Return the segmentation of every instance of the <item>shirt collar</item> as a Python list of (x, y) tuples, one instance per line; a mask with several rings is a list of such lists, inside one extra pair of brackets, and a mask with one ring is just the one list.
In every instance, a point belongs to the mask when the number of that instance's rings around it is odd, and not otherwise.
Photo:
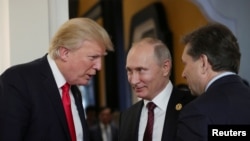
[(207, 91), (208, 87), (215, 81), (222, 77), (229, 75), (237, 75), (235, 73), (231, 72), (224, 72), (216, 76), (212, 79), (210, 80), (206, 87), (205, 91)]
[[(169, 99), (172, 92), (173, 86), (172, 82), (170, 81), (169, 81), (165, 88), (152, 100), (152, 102), (154, 102), (157, 106), (159, 108), (162, 110), (166, 111)], [(147, 105), (148, 102), (151, 102), (147, 100), (144, 100), (144, 105)]]
[(59, 69), (56, 64), (54, 59), (52, 59), (50, 55), (47, 55), (47, 60), (48, 58), (49, 65), (51, 69), (55, 80), (58, 88), (61, 88), (66, 82), (66, 81)]

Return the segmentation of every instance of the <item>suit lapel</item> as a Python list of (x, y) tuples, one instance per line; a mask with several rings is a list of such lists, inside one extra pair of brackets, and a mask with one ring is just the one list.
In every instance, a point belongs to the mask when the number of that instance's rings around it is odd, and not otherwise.
[[(68, 139), (66, 140), (70, 140), (70, 135), (67, 126), (67, 121), (65, 116), (63, 107), (59, 91), (56, 84), (53, 74), (50, 68), (49, 64), (47, 60), (47, 55), (46, 55), (40, 60), (41, 66), (41, 75), (43, 79), (40, 81), (43, 81), (43, 85), (40, 87), (43, 87), (43, 90), (45, 90), (48, 97), (51, 101), (52, 107), (54, 108), (60, 122), (61, 122)], [(72, 86), (71, 89), (72, 92), (75, 100), (76, 105), (80, 118), (81, 121), (84, 134), (84, 141), (89, 141), (89, 133), (87, 125), (85, 118), (85, 113), (83, 108), (82, 101), (81, 93), (78, 88), (77, 86)]]
[(144, 104), (142, 99), (135, 107), (134, 110), (134, 112), (131, 112), (136, 115), (132, 115), (129, 117), (133, 117), (136, 119), (132, 119), (132, 124), (130, 125), (134, 125), (133, 127), (135, 128), (130, 130), (134, 133), (133, 139), (134, 138), (133, 140), (136, 141), (138, 141), (138, 138), (139, 134), (138, 136), (139, 128), (140, 119), (141, 111)]
[(89, 141), (89, 132), (87, 124), (85, 117), (85, 114), (84, 109), (82, 103), (82, 98), (81, 93), (78, 87), (73, 85), (72, 87), (71, 85), (71, 90), (73, 94), (75, 101), (78, 112), (78, 113), (80, 117), (81, 122), (84, 136), (84, 141)]
[(167, 108), (167, 111), (166, 112), (164, 125), (162, 137), (162, 141), (164, 141), (168, 139), (172, 140), (174, 139), (171, 139), (175, 133), (176, 123), (176, 119), (177, 121), (179, 111), (176, 110), (175, 107), (177, 103), (178, 103), (180, 98), (178, 94), (177, 94), (174, 89), (171, 94)]
[(67, 136), (68, 140), (70, 140), (70, 137), (69, 132), (67, 126), (67, 122), (64, 113), (63, 105), (62, 104), (60, 94), (58, 89), (53, 75), (48, 62), (47, 59), (46, 55), (41, 59), (40, 64), (41, 62), (41, 75), (44, 79), (41, 80), (43, 84), (41, 87), (43, 87), (43, 89), (47, 95), (48, 97), (51, 101), (52, 108), (54, 108), (54, 110), (57, 115), (59, 120), (62, 124), (63, 130), (64, 128), (65, 133)]

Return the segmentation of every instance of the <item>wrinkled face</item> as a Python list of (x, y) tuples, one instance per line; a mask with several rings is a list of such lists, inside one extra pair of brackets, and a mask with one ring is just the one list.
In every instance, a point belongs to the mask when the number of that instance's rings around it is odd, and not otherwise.
[(157, 62), (156, 58), (154, 54), (153, 48), (147, 47), (149, 46), (143, 45), (145, 46), (134, 47), (131, 48), (128, 54), (127, 59), (126, 65), (128, 80), (131, 85), (132, 88), (137, 97), (149, 100), (152, 100), (159, 92), (163, 90), (166, 85), (168, 81), (167, 74), (168, 76), (170, 66), (170, 62), (165, 63), (168, 65), (161, 65), (157, 64)]
[(184, 65), (184, 69), (182, 73), (182, 77), (186, 79), (190, 90), (193, 95), (197, 95), (197, 96), (203, 93), (204, 91), (204, 87), (202, 83), (203, 76), (202, 73), (203, 64), (202, 63), (202, 59), (194, 60), (193, 59), (190, 55), (187, 54), (187, 50), (189, 49), (189, 45), (186, 45), (183, 52), (182, 57), (182, 61)]
[(81, 47), (75, 50), (69, 50), (65, 48), (60, 49), (61, 59), (64, 63), (63, 62), (62, 72), (67, 82), (71, 84), (80, 85), (84, 85), (88, 84), (89, 80), (96, 74), (96, 72), (100, 70), (102, 65), (102, 58), (105, 54), (105, 47), (101, 46), (97, 42), (91, 41), (85, 41), (80, 45)]

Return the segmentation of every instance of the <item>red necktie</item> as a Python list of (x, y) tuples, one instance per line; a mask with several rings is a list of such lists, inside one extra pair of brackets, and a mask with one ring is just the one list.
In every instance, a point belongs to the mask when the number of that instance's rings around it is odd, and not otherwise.
[(145, 129), (143, 141), (152, 141), (153, 126), (154, 122), (154, 109), (156, 106), (153, 102), (149, 102), (147, 105), (148, 111), (148, 119), (146, 129)]
[(65, 113), (66, 115), (69, 131), (70, 131), (71, 141), (76, 141), (76, 137), (74, 124), (73, 119), (71, 108), (71, 102), (69, 92), (70, 85), (67, 82), (66, 84), (62, 86), (62, 100), (64, 108)]

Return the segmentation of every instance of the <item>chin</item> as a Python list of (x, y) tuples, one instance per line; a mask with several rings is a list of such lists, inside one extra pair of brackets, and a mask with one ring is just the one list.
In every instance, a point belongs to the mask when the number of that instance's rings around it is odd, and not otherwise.
[(196, 93), (198, 92), (191, 91), (191, 94), (194, 96), (199, 96), (201, 94)]
[(88, 85), (89, 83), (89, 81), (84, 81), (79, 84), (81, 85)]
[(143, 93), (136, 93), (136, 95), (138, 98), (145, 99), (143, 98), (147, 97), (147, 95)]

